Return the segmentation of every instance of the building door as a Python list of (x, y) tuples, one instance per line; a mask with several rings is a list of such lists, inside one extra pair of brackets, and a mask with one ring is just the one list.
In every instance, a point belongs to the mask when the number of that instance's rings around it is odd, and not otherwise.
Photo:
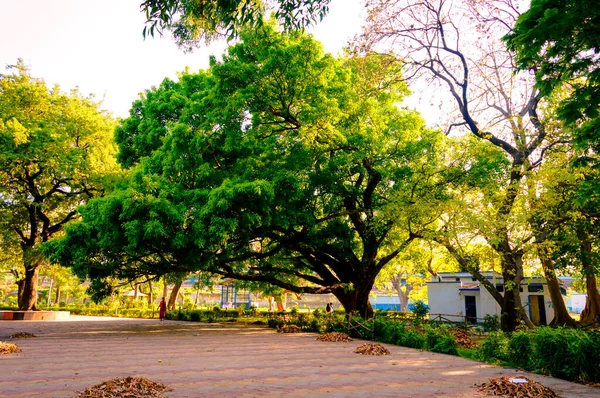
[(544, 302), (544, 295), (529, 295), (529, 307), (530, 317), (533, 324), (537, 326), (542, 325), (546, 325), (546, 318)]
[(472, 323), (476, 323), (477, 321), (476, 301), (476, 297), (474, 296), (465, 296), (465, 309), (466, 321)]

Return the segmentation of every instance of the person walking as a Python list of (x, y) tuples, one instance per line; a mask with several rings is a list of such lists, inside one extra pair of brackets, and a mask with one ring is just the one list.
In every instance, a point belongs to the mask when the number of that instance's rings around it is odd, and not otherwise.
[(164, 296), (159, 304), (159, 315), (160, 321), (164, 321), (166, 316), (166, 304)]

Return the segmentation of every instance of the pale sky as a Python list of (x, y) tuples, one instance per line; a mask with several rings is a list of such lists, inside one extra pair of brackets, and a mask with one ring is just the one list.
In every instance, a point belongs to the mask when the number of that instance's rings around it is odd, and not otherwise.
[[(209, 55), (221, 55), (226, 47), (226, 43), (217, 43), (208, 48), (201, 48), (190, 54), (184, 54), (170, 38), (143, 39), (142, 34), (145, 19), (139, 8), (141, 0), (0, 0), (1, 19), (0, 28), (0, 73), (5, 73), (4, 67), (22, 58), (30, 68), (33, 76), (42, 78), (51, 86), (57, 83), (64, 92), (78, 86), (82, 94), (95, 94), (97, 99), (103, 99), (103, 108), (112, 112), (114, 116), (126, 117), (131, 104), (144, 90), (160, 83), (164, 77), (176, 78), (176, 73), (189, 66), (191, 71), (207, 68)], [(333, 0), (330, 7), (330, 13), (325, 20), (311, 30), (317, 39), (323, 42), (326, 51), (338, 54), (347, 40), (360, 31), (364, 15), (362, 0)]]

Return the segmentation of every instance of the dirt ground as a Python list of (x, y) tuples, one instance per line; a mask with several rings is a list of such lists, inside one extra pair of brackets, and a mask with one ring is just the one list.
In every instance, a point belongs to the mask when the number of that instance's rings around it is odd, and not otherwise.
[[(473, 385), (486, 382), (492, 377), (517, 375), (529, 377), (549, 387), (562, 397), (600, 397), (600, 388), (588, 387), (562, 380), (467, 360), (457, 357), (389, 345), (385, 345), (392, 353), (387, 356), (363, 356), (352, 352), (362, 341), (344, 343), (318, 342), (315, 334), (279, 334), (265, 327), (224, 324), (209, 324), (168, 321), (72, 316), (69, 321), (0, 321), (0, 340), (15, 343), (24, 351), (17, 354), (0, 355), (0, 397), (73, 397), (76, 392), (115, 377), (140, 376), (164, 383), (174, 389), (166, 395), (172, 397), (467, 397), (482, 396)], [(8, 340), (8, 336), (18, 332), (34, 333), (36, 338)]]

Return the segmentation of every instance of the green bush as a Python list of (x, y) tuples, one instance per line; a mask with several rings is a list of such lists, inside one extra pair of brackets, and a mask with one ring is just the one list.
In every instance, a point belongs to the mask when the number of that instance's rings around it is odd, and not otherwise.
[(574, 371), (570, 374), (571, 380), (600, 383), (600, 332), (587, 332), (574, 329), (573, 333), (576, 338), (571, 340), (569, 346), (569, 353), (572, 359), (571, 366)]
[(431, 351), (445, 354), (454, 355), (458, 355), (458, 345), (455, 340), (453, 336), (446, 335), (440, 337), (437, 341), (435, 345), (431, 349)]
[(489, 334), (484, 340), (479, 351), (479, 358), (484, 361), (491, 362), (495, 362), (505, 360), (507, 355), (506, 354), (507, 350), (508, 340), (504, 333), (500, 331), (494, 331)]
[(273, 319), (268, 319), (267, 324), (269, 328), (275, 328), (275, 329), (279, 328), (284, 325), (284, 321), (280, 319), (276, 318), (271, 318)]
[(201, 321), (202, 316), (202, 312), (197, 310), (195, 311), (191, 311), (190, 314), (190, 321), (198, 322)]
[(406, 328), (404, 324), (400, 322), (395, 321), (382, 317), (378, 317), (375, 322), (374, 329), (374, 334), (376, 339), (383, 342), (392, 344), (396, 344), (406, 332)]
[(535, 353), (534, 359), (535, 363), (535, 367), (556, 377), (564, 377), (568, 372), (571, 358), (569, 358), (568, 352), (569, 339), (568, 341), (567, 333), (561, 332), (561, 329), (539, 328), (532, 338), (532, 346)]
[(400, 338), (397, 342), (397, 344), (406, 347), (420, 349), (424, 349), (426, 344), (426, 336), (414, 329), (406, 329), (406, 331)]
[(494, 315), (486, 314), (483, 319), (483, 321), (482, 325), (485, 331), (496, 331), (500, 329), (500, 319), (498, 315)]
[(446, 327), (442, 325), (436, 326), (425, 325), (425, 348), (434, 352), (454, 355), (458, 355), (458, 346), (455, 340)]
[(317, 333), (321, 333), (322, 329), (321, 325), (318, 319), (312, 318), (308, 325), (308, 327), (309, 331)]
[(512, 334), (508, 342), (507, 351), (507, 361), (515, 366), (530, 370), (532, 366), (531, 360), (532, 352), (531, 333), (524, 331), (517, 331)]
[(422, 301), (420, 300), (419, 300), (414, 303), (414, 307), (410, 310), (414, 315), (417, 321), (421, 321), (424, 320), (429, 311), (429, 306)]
[(532, 340), (533, 355), (531, 359), (535, 369), (551, 375), (557, 377), (575, 381), (596, 382), (600, 381), (600, 337), (598, 333), (566, 328), (559, 328), (539, 327), (533, 335)]

